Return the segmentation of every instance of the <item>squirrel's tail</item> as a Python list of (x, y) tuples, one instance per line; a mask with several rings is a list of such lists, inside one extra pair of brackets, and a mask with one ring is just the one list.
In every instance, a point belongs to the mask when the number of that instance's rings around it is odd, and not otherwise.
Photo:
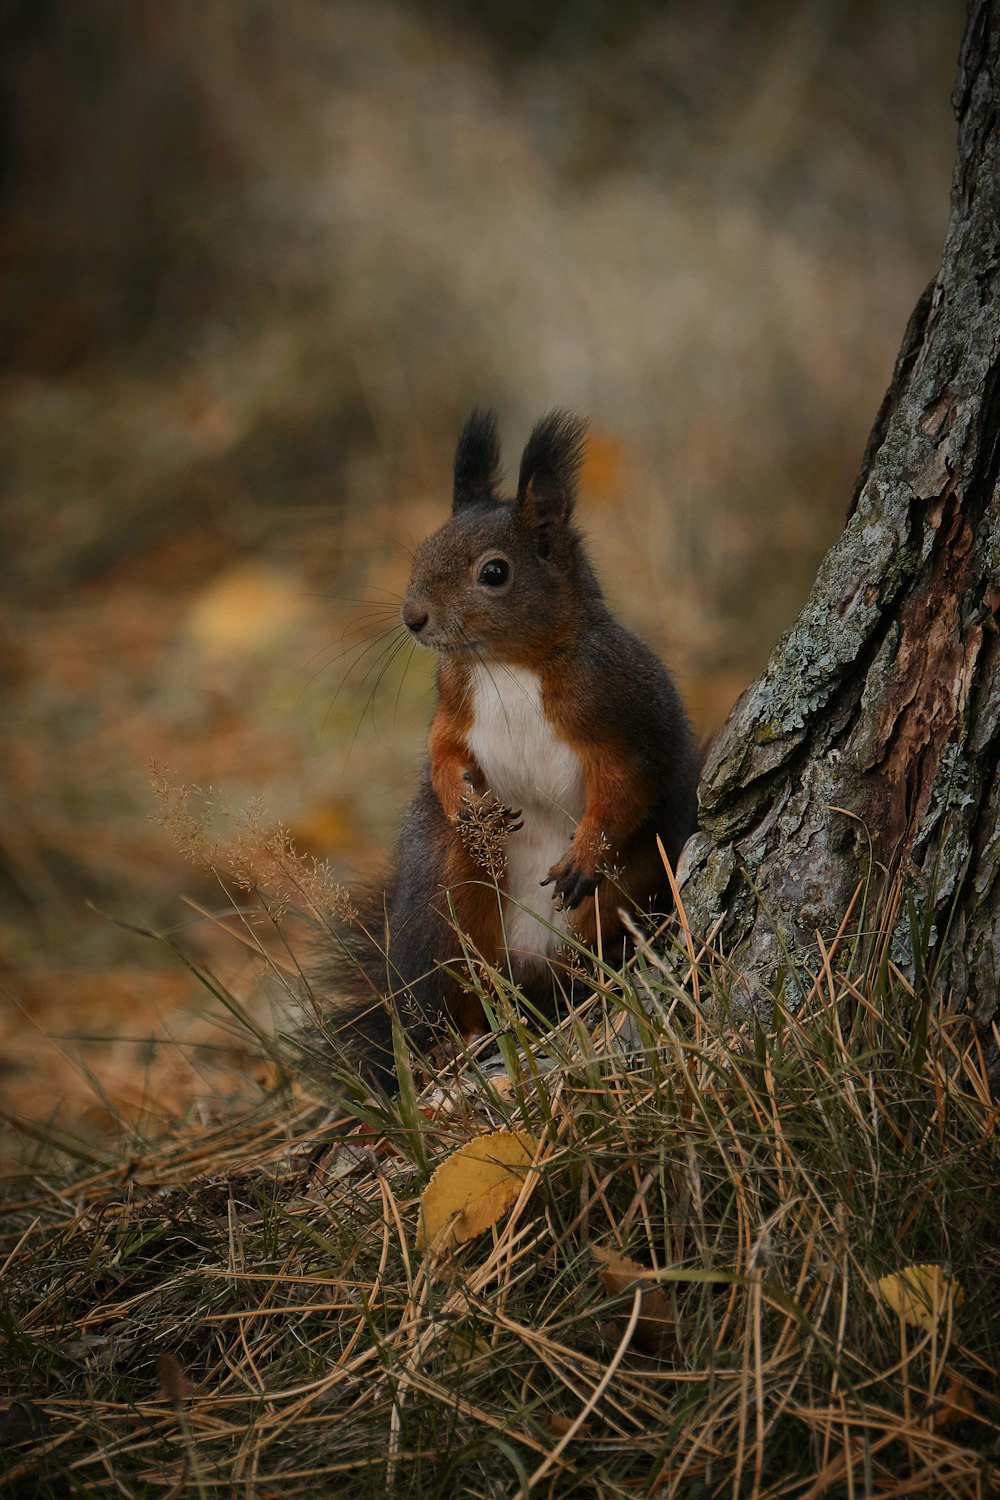
[(318, 1027), (299, 1038), (301, 1046), (328, 1067), (338, 1065), (361, 1081), (392, 1092), (396, 1082), (395, 1029), (401, 1027), (411, 1052), (427, 1057), (448, 1031), (447, 982), (436, 962), (443, 948), (439, 916), (423, 903), (420, 910), (401, 910), (391, 891), (379, 886), (363, 892), (351, 921), (331, 923), (320, 933), (304, 966), (306, 995), (318, 1020)]
[(305, 997), (317, 1021), (297, 1037), (303, 1051), (327, 1068), (339, 1064), (366, 1082), (390, 1088), (395, 1075), (393, 1040), (393, 1013), (386, 980), (387, 960), (376, 935), (385, 927), (382, 892), (367, 891), (349, 921), (331, 917), (311, 941), (303, 968)]

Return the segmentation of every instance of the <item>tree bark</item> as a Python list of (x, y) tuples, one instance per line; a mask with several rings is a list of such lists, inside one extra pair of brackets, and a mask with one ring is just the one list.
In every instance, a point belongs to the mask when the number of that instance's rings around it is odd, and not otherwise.
[(1000, 490), (1000, 0), (971, 0), (953, 100), (959, 128), (950, 217), (939, 274), (917, 304), (867, 448), (844, 532), (825, 558), (799, 620), (779, 642), (763, 674), (740, 698), (710, 758), (701, 789), (701, 832), (687, 844), (681, 867), (683, 900), (693, 930), (704, 939), (713, 933), (754, 997), (781, 974), (794, 1000), (796, 957), (810, 969), (818, 955), (817, 932), (827, 943), (838, 930), (860, 881), (900, 876), (909, 899), (894, 928), (893, 956), (904, 969), (912, 964), (913, 914), (928, 933), (938, 977), (955, 1005), (967, 1005), (984, 1022), (995, 1014), (1000, 994), (1000, 780), (998, 774), (1000, 695)]

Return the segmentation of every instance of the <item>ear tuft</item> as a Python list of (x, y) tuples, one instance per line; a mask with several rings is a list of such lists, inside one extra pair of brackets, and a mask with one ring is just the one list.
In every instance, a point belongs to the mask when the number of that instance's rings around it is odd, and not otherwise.
[(534, 428), (523, 453), (518, 481), (517, 504), (522, 511), (529, 514), (536, 525), (569, 521), (576, 498), (577, 483), (585, 452), (586, 422), (574, 414), (557, 410), (542, 418)]
[(453, 513), (466, 505), (495, 498), (495, 491), (500, 479), (500, 448), (496, 416), (493, 411), (476, 409), (469, 416), (459, 437), (454, 458)]

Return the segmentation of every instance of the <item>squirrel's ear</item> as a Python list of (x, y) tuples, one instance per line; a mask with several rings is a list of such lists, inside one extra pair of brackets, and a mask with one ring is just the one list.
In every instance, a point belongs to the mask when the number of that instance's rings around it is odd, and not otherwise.
[(492, 410), (473, 410), (465, 424), (456, 447), (453, 475), (453, 513), (467, 504), (495, 499), (495, 491), (500, 479), (500, 449), (496, 416)]
[(572, 414), (556, 410), (540, 420), (532, 431), (521, 460), (516, 501), (518, 508), (533, 525), (569, 522), (574, 507), (579, 472), (584, 458), (586, 421)]

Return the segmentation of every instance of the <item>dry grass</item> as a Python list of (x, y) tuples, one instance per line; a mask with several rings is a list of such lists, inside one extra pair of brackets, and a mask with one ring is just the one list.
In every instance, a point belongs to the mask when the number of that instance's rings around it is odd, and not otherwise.
[[(590, 1000), (530, 1047), (516, 999), (498, 974), (482, 978), (510, 1075), (498, 1079), (473, 1056), (462, 1061), (463, 1082), (418, 1097), (411, 1074), (396, 1101), (370, 1100), (363, 1125), (337, 1123), (331, 1092), (283, 1082), (257, 1111), (208, 1133), (195, 1124), (108, 1163), (39, 1158), (9, 1190), (2, 1246), (5, 1413), (0, 1424), (2, 1467), (11, 1495), (288, 1495), (873, 1496), (983, 1497), (996, 1492), (1000, 1461), (996, 1376), (1000, 1293), (997, 1112), (982, 1045), (929, 988), (913, 991), (878, 944), (834, 947), (797, 1016), (777, 999), (769, 1027), (733, 1015), (725, 960), (694, 948), (683, 930), (667, 960), (646, 948), (622, 975), (604, 970)], [(447, 1256), (415, 1249), (419, 1199), (430, 1170), (468, 1137), (498, 1127), (528, 1132), (538, 1146), (510, 1216)], [(878, 1279), (914, 1263), (937, 1263), (966, 1296), (938, 1302), (924, 1329), (905, 1324), (879, 1294)], [(643, 1269), (612, 1276), (621, 1255)]]

